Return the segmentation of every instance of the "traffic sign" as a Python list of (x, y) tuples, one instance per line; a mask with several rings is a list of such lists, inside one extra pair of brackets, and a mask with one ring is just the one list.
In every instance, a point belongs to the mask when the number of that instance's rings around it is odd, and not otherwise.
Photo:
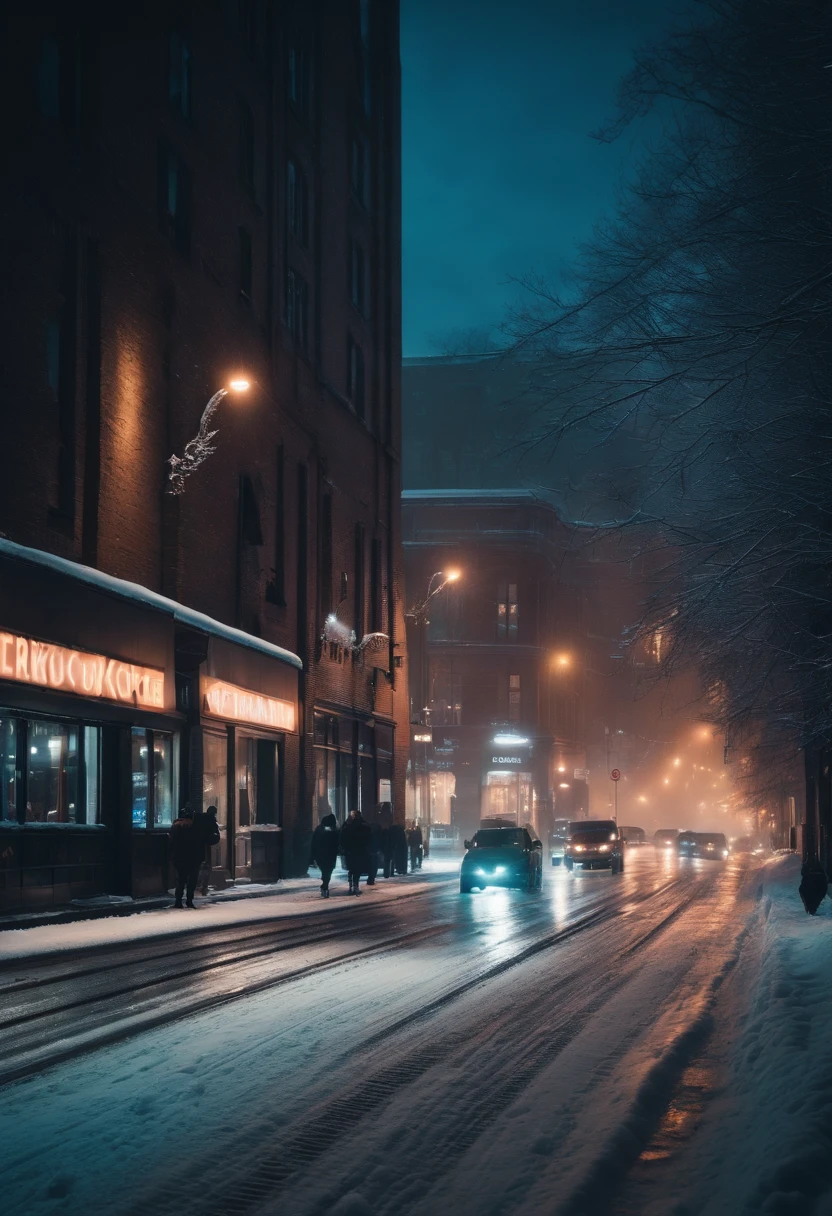
[(619, 769), (616, 768), (612, 770), (610, 775), (612, 780), (616, 782), (621, 778), (621, 774)]

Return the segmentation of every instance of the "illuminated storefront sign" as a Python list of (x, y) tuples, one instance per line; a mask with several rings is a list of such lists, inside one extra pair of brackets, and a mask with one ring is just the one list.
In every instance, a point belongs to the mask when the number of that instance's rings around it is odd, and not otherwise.
[(523, 757), (520, 756), (492, 755), (491, 760), (492, 765), (506, 766), (504, 765), (520, 766), (523, 762)]
[(0, 632), (0, 678), (57, 691), (149, 708), (164, 708), (164, 671), (34, 640), (24, 636)]
[(264, 695), (209, 677), (202, 677), (201, 689), (203, 712), (207, 715), (275, 730), (292, 732), (295, 728), (295, 706), (293, 702)]

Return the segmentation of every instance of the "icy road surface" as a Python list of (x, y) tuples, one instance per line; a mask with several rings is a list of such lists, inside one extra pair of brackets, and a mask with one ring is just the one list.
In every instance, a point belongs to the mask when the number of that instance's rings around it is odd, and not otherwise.
[(759, 874), (740, 863), (681, 862), (647, 848), (630, 851), (624, 876), (546, 869), (542, 893), (496, 891), (460, 897), (453, 876), (437, 872), (429, 882), (381, 884), (357, 900), (337, 899), (323, 912), (307, 891), (277, 920), (199, 927), (191, 934), (140, 939), (6, 961), (0, 974), (0, 1067), (29, 1073), (4, 1085), (0, 1107), (4, 1213), (84, 1213), (310, 1214), (589, 1213), (608, 1211), (654, 1133), (673, 1092), (707, 1037), (722, 982), (733, 969), (759, 884)]

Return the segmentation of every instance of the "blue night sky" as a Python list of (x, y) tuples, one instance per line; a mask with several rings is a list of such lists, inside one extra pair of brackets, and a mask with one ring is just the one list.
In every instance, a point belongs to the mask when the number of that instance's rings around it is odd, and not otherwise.
[(659, 34), (674, 4), (661, 0), (402, 0), (404, 354), (438, 353), (434, 337), (454, 330), (498, 324), (517, 289), (505, 280), (531, 271), (555, 278), (602, 213), (613, 205), (618, 182), (642, 135), (636, 130), (612, 146), (600, 144), (588, 134), (613, 116), (616, 84), (629, 67), (632, 47)]

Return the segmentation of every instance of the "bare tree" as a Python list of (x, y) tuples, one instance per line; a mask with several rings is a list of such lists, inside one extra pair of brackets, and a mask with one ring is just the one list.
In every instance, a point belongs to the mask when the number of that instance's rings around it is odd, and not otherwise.
[(599, 138), (614, 139), (633, 118), (660, 104), (665, 116), (665, 136), (640, 167), (614, 218), (599, 229), (579, 260), (568, 299), (528, 280), (528, 305), (512, 319), (518, 346), (538, 353), (540, 408), (527, 443), (551, 448), (576, 429), (594, 436), (596, 473), (620, 488), (617, 524), (640, 530), (644, 545), (662, 550), (661, 577), (641, 628), (665, 630), (668, 666), (696, 663), (703, 673), (712, 716), (732, 732), (784, 757), (812, 739), (832, 737), (832, 478), (832, 333), (832, 9), (817, 0), (701, 0), (688, 27), (641, 53), (621, 88), (618, 119)]

